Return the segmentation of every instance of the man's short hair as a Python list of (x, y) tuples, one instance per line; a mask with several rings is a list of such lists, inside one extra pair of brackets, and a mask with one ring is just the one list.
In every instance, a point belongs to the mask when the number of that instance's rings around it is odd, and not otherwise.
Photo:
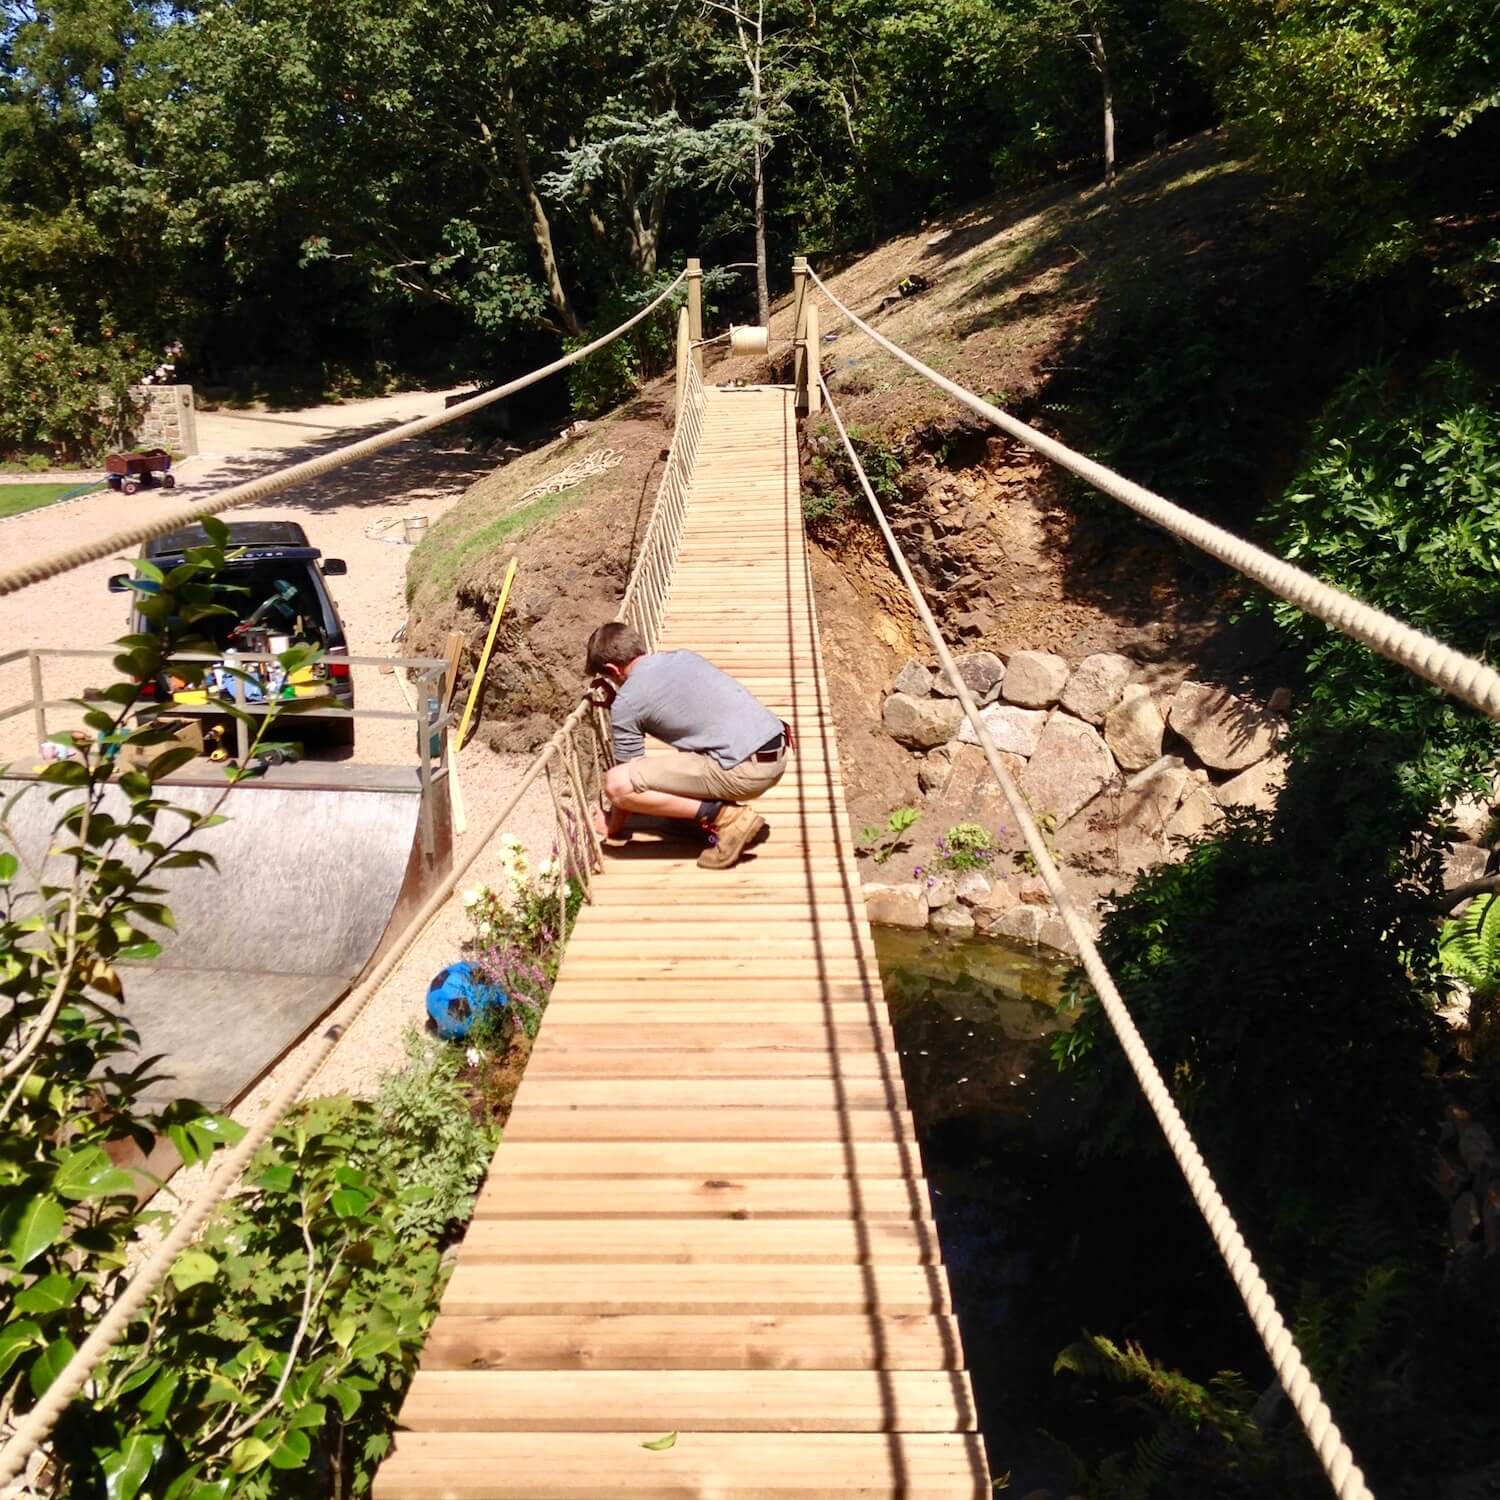
[(621, 621), (610, 621), (597, 628), (590, 636), (586, 650), (586, 672), (591, 675), (600, 675), (608, 664), (623, 668), (635, 659), (648, 653), (648, 646), (641, 634), (633, 627)]

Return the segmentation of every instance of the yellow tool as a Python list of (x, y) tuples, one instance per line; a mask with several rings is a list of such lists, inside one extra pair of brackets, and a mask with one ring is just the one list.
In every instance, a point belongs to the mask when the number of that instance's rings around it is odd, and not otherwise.
[(510, 560), (485, 644), (478, 663), (459, 727), (456, 744), (460, 748), (464, 743), (497, 634), (500, 621), (505, 608), (517, 568), (517, 559), (513, 556)]

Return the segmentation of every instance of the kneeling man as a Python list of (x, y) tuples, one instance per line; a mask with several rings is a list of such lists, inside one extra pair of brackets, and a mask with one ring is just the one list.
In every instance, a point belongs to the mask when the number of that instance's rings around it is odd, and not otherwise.
[[(622, 622), (608, 622), (594, 631), (587, 644), (586, 671), (611, 699), (615, 764), (606, 774), (603, 787), (613, 810), (600, 825), (606, 836), (619, 836), (630, 813), (694, 821), (709, 834), (710, 844), (697, 861), (705, 869), (728, 869), (767, 826), (746, 804), (773, 788), (784, 774), (789, 747), (789, 728), (734, 679), (697, 654), (684, 650), (650, 653), (640, 633)], [(646, 758), (643, 745), (647, 734), (673, 747), (673, 754)]]

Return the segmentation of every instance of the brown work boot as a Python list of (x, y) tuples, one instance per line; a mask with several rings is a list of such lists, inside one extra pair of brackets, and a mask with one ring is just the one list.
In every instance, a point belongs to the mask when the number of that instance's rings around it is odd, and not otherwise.
[(745, 849), (766, 827), (765, 821), (748, 807), (740, 804), (725, 803), (709, 831), (711, 843), (698, 857), (699, 866), (706, 869), (728, 869), (736, 863)]

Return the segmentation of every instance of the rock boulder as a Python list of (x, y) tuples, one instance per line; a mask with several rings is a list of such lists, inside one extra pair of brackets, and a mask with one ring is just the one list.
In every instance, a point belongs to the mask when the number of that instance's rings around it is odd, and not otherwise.
[(1053, 816), (1056, 827), (1061, 827), (1116, 776), (1116, 765), (1104, 740), (1093, 727), (1064, 714), (1055, 712), (1047, 721), (1020, 784), (1034, 812)]
[(1016, 651), (1009, 655), (1001, 691), (1005, 701), (1027, 708), (1047, 708), (1057, 703), (1069, 679), (1069, 669), (1064, 659), (1052, 653), (1035, 651)]
[(934, 930), (949, 936), (960, 937), (973, 935), (976, 929), (976, 924), (974, 918), (967, 909), (960, 905), (954, 904), (932, 912), (929, 921), (929, 926)]
[(1185, 680), (1179, 688), (1171, 706), (1169, 722), (1173, 730), (1188, 742), (1199, 759), (1215, 770), (1239, 772), (1264, 759), (1275, 746), (1283, 722), (1264, 707), (1219, 687)]
[(1125, 687), (1122, 700), (1107, 712), (1104, 722), (1104, 734), (1108, 747), (1121, 767), (1127, 771), (1140, 771), (1161, 757), (1166, 723), (1149, 693), (1142, 684)]
[(928, 668), (914, 659), (909, 659), (896, 676), (893, 683), (893, 691), (919, 698), (925, 697), (931, 692), (933, 685), (933, 674)]
[(1107, 714), (1118, 703), (1134, 669), (1134, 663), (1127, 657), (1114, 653), (1097, 653), (1087, 657), (1069, 679), (1061, 697), (1061, 708), (1096, 726), (1104, 723)]
[[(994, 704), (982, 710), (980, 717), (998, 750), (1024, 757), (1034, 754), (1047, 716), (1043, 711), (1026, 709), (1004, 704)], [(965, 715), (958, 729), (957, 738), (960, 744), (978, 745), (978, 736)]]
[(1251, 807), (1266, 811), (1272, 810), (1284, 781), (1287, 763), (1284, 756), (1272, 755), (1222, 784), (1215, 791), (1220, 806)]
[[(933, 798), (924, 817), (924, 825), (936, 833), (958, 823), (975, 823), (989, 831), (1000, 850), (1015, 847), (1010, 810), (981, 750), (976, 745), (957, 745), (954, 752), (952, 773), (942, 793)], [(1019, 780), (1026, 764), (1018, 757), (1002, 752), (1002, 765), (1014, 779)]]
[[(988, 651), (960, 653), (954, 660), (960, 677), (980, 707), (991, 703), (1000, 695), (1002, 683), (1006, 673), (1005, 663), (995, 653)], [(942, 697), (956, 697), (956, 692), (945, 673), (932, 674), (932, 691)]]
[(928, 905), (924, 886), (916, 881), (894, 884), (868, 882), (863, 885), (868, 919), (872, 923), (911, 928), (926, 928), (928, 920)]
[(887, 732), (900, 743), (913, 748), (928, 749), (943, 745), (956, 734), (963, 719), (962, 710), (955, 701), (940, 699), (919, 699), (909, 694), (897, 692), (886, 698), (883, 710), (883, 722)]

